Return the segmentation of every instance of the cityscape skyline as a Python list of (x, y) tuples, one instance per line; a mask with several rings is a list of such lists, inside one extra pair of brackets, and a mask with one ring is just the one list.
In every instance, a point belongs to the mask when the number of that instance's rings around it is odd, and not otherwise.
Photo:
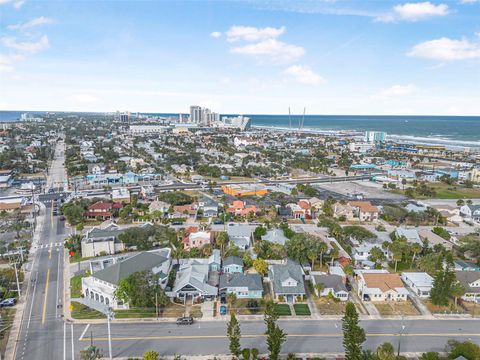
[(100, 111), (106, 112), (129, 109), (133, 111), (174, 113), (185, 112), (187, 104), (197, 104), (225, 114), (287, 114), (289, 105), (294, 113), (301, 113), (306, 105), (307, 114), (479, 115), (480, 107), (477, 100), (480, 95), (480, 29), (475, 12), (480, 3), (472, 1), (403, 2), (395, 1), (357, 3), (352, 1), (256, 2), (213, 2), (197, 3), (149, 2), (112, 4), (101, 2), (74, 3), (4, 1), (0, 2), (2, 11), (0, 46), (0, 76), (2, 80), (0, 110)]

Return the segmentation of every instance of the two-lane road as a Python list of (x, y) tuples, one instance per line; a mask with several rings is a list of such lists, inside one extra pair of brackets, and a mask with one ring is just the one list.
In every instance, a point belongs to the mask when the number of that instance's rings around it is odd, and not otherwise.
[[(112, 324), (112, 341), (114, 357), (136, 357), (148, 350), (155, 350), (164, 355), (211, 355), (228, 353), (228, 341), (226, 337), (226, 322), (211, 321), (209, 322), (197, 322), (190, 326), (178, 326), (172, 323)], [(397, 347), (402, 326), (406, 326), (401, 339), (401, 352), (443, 351), (448, 339), (469, 340), (480, 343), (480, 320), (386, 320), (368, 320), (360, 322), (367, 334), (366, 348), (373, 349), (383, 342), (390, 342)], [(282, 352), (305, 353), (336, 354), (343, 353), (341, 324), (341, 320), (283, 320), (278, 323), (289, 334)], [(78, 348), (88, 346), (92, 336), (94, 344), (102, 349), (104, 355), (108, 354), (108, 338), (106, 325), (76, 325), (75, 338), (79, 341)], [(264, 332), (265, 328), (262, 321), (241, 321), (242, 339), (242, 347), (257, 347), (262, 354), (266, 352)]]

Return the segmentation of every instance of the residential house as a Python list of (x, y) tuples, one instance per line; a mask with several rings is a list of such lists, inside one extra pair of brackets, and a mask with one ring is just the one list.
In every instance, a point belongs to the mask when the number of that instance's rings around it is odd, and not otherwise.
[(460, 209), (460, 214), (464, 217), (475, 220), (476, 221), (480, 221), (480, 205), (466, 204), (467, 205), (463, 205)]
[(480, 265), (477, 265), (476, 263), (469, 261), (459, 260), (455, 260), (454, 263), (454, 270), (457, 271), (480, 271)]
[(421, 240), (417, 230), (415, 229), (408, 229), (403, 227), (399, 227), (395, 230), (395, 234), (397, 238), (403, 237), (410, 243), (417, 243), (421, 245), (422, 245), (422, 240)]
[[(331, 295), (335, 298), (342, 301), (347, 301), (349, 297), (349, 294), (344, 282), (344, 278), (342, 276), (338, 275), (329, 274), (311, 273), (311, 280), (314, 287), (314, 290), (317, 296), (327, 296)], [(316, 286), (320, 284), (321, 290)]]
[(255, 205), (247, 205), (245, 201), (239, 200), (235, 200), (226, 210), (226, 212), (235, 215), (246, 216), (250, 214), (250, 213), (255, 214), (257, 213), (257, 209)]
[(266, 234), (261, 237), (262, 240), (265, 241), (276, 244), (281, 245), (285, 245), (285, 244), (288, 239), (284, 234), (283, 230), (278, 228), (274, 228), (267, 231)]
[(0, 188), (7, 188), (11, 186), (13, 181), (13, 171), (11, 170), (0, 170)]
[(220, 293), (234, 293), (238, 299), (261, 299), (263, 296), (263, 287), (262, 278), (260, 274), (225, 273), (220, 276), (219, 289)]
[(197, 215), (197, 211), (196, 207), (192, 204), (189, 204), (185, 205), (177, 205), (173, 207), (173, 213), (169, 214), (169, 218), (182, 218), (186, 217), (190, 218), (195, 219)]
[(101, 175), (105, 174), (106, 168), (107, 167), (103, 164), (101, 163), (98, 163), (94, 164), (88, 164), (88, 174), (95, 175)]
[(120, 187), (122, 188), (116, 188), (112, 189), (111, 196), (113, 202), (118, 203), (129, 203), (130, 201), (130, 193), (128, 189), (126, 188)]
[(457, 281), (462, 285), (465, 290), (465, 294), (462, 297), (463, 301), (474, 302), (480, 303), (480, 271), (456, 271), (455, 274)]
[(141, 187), (140, 194), (143, 199), (147, 200), (151, 200), (155, 199), (156, 194), (154, 189), (153, 185), (142, 185)]
[(242, 259), (236, 256), (229, 256), (223, 261), (222, 268), (223, 273), (243, 273), (243, 268), (244, 264)]
[(193, 248), (201, 248), (207, 244), (211, 244), (213, 240), (213, 233), (206, 231), (201, 231), (196, 227), (189, 227), (185, 230), (185, 234), (183, 239), (184, 249), (188, 251)]
[(403, 301), (407, 300), (409, 294), (399, 275), (395, 273), (391, 273), (380, 271), (360, 271), (357, 279), (358, 287), (358, 296), (364, 301), (370, 301), (374, 302), (383, 301)]
[(154, 201), (150, 203), (149, 208), (149, 213), (151, 214), (157, 212), (161, 213), (164, 217), (167, 214), (170, 207), (170, 204), (167, 203), (162, 201)]
[(445, 239), (434, 233), (429, 229), (422, 229), (418, 230), (419, 237), (423, 240), (427, 240), (429, 244), (433, 247), (435, 245), (439, 244), (444, 246), (447, 250), (451, 250), (453, 247), (453, 243)]
[(112, 218), (114, 211), (122, 208), (122, 203), (115, 203), (104, 201), (99, 201), (87, 207), (88, 209), (84, 214), (85, 218), (94, 219), (100, 217), (104, 221)]
[(289, 259), (280, 264), (274, 264), (269, 266), (268, 277), (273, 295), (277, 301), (285, 301), (288, 303), (294, 303), (299, 299), (303, 299), (306, 294), (304, 280), (304, 273), (301, 265), (294, 261)]
[(218, 215), (218, 208), (219, 206), (217, 202), (209, 198), (205, 197), (198, 202), (198, 206), (203, 212), (203, 216), (208, 218), (217, 217)]
[(167, 295), (171, 297), (182, 298), (186, 298), (191, 297), (193, 300), (198, 299), (212, 300), (218, 295), (218, 288), (208, 283), (210, 268), (208, 264), (202, 264), (188, 263), (180, 265), (179, 269), (177, 273), (173, 288)]
[(356, 263), (362, 266), (368, 266), (372, 267), (376, 264), (370, 260), (371, 252), (373, 248), (377, 248), (381, 250), (386, 260), (391, 259), (391, 254), (389, 250), (382, 247), (382, 243), (378, 242), (373, 242), (365, 241), (361, 242), (355, 241), (351, 241), (355, 244), (352, 248), (352, 255)]
[(129, 309), (129, 304), (117, 298), (115, 293), (121, 280), (122, 280), (134, 273), (144, 271), (151, 271), (159, 277), (159, 283), (162, 288), (166, 288), (171, 263), (170, 258), (159, 255), (152, 252), (142, 252), (94, 273), (90, 276), (82, 278), (82, 296), (114, 309)]
[(105, 228), (95, 227), (87, 231), (81, 241), (81, 247), (82, 257), (92, 257), (102, 255), (111, 255), (125, 250), (125, 248), (123, 243), (117, 237), (126, 230), (118, 227), (118, 225), (112, 224)]
[(339, 202), (336, 202), (333, 206), (334, 217), (337, 218), (343, 217), (347, 220), (354, 220), (354, 215), (352, 206), (349, 204), (343, 204)]
[(285, 220), (288, 219), (293, 218), (293, 212), (291, 208), (287, 206), (277, 206), (277, 212), (278, 216)]
[(231, 242), (232, 242), (239, 248), (244, 250), (250, 247), (252, 239), (253, 232), (256, 227), (248, 225), (242, 224), (235, 224), (227, 226), (227, 233)]
[(368, 201), (350, 201), (349, 204), (352, 208), (353, 216), (361, 221), (370, 222), (378, 220), (379, 215), (379, 211), (377, 207), (373, 205)]
[(429, 297), (433, 284), (433, 278), (428, 274), (424, 272), (402, 272), (401, 278), (403, 281), (418, 297), (425, 298)]

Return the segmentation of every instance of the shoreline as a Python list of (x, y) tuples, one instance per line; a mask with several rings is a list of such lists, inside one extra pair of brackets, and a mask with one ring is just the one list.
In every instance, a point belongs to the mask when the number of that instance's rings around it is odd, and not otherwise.
[[(441, 138), (407, 135), (391, 134), (387, 133), (388, 141), (394, 141), (413, 142), (420, 145), (431, 145), (444, 146), (455, 150), (469, 148), (480, 149), (480, 141), (462, 140), (458, 140)], [(327, 130), (308, 128), (298, 129), (300, 128), (292, 128), (276, 126), (256, 125), (252, 125), (252, 129), (259, 129), (284, 132), (294, 132), (307, 133), (339, 137), (363, 137), (363, 131), (355, 130)]]

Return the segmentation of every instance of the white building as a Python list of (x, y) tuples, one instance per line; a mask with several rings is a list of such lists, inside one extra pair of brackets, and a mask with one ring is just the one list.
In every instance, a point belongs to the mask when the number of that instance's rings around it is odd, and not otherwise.
[(425, 298), (429, 297), (433, 284), (433, 278), (425, 272), (402, 272), (401, 278), (403, 281), (418, 297)]
[(166, 257), (162, 255), (159, 255), (154, 252), (141, 252), (120, 262), (118, 262), (106, 268), (92, 274), (91, 276), (82, 278), (82, 295), (86, 298), (111, 308), (115, 309), (129, 309), (129, 304), (117, 298), (115, 293), (118, 287), (120, 281), (126, 278), (136, 272), (147, 271), (151, 271), (159, 277), (159, 284), (163, 289), (167, 285), (171, 262), (170, 256)]
[(365, 131), (364, 137), (364, 141), (368, 143), (372, 143), (385, 142), (387, 137), (387, 135), (385, 132), (371, 131)]
[(166, 132), (169, 128), (169, 127), (161, 125), (153, 124), (145, 124), (141, 125), (130, 125), (129, 130), (131, 134), (156, 134)]

